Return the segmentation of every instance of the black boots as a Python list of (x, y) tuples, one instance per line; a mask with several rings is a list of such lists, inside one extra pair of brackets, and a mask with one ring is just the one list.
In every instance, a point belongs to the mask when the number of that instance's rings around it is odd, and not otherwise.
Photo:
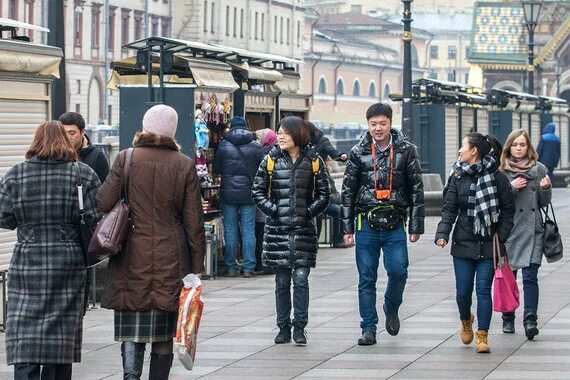
[(376, 333), (372, 331), (364, 331), (361, 336), (358, 340), (358, 345), (363, 346), (367, 346), (376, 344)]
[(280, 330), (273, 342), (277, 343), (275, 344), (280, 344), (289, 343), (291, 340), (291, 326), (289, 325), (282, 325), (284, 326), (279, 326)]
[(123, 364), (124, 380), (139, 380), (142, 374), (143, 363), (144, 361), (145, 343), (123, 342), (121, 346), (121, 352)]
[(536, 309), (525, 309), (524, 312), (523, 327), (524, 325), (525, 334), (528, 340), (533, 340), (535, 336), (539, 334), (539, 331), (537, 325), (537, 313)]
[(515, 314), (516, 313), (513, 312), (509, 313), (503, 313), (502, 315), (503, 325), (502, 329), (503, 333), (511, 334), (515, 333)]
[(399, 318), (397, 314), (393, 315), (386, 315), (385, 327), (387, 332), (391, 335), (394, 336), (398, 335), (400, 327), (400, 323)]
[(173, 360), (173, 354), (162, 354), (152, 352), (151, 357), (149, 373), (149, 380), (168, 380), (169, 375)]
[(294, 342), (297, 344), (306, 344), (307, 342), (307, 338), (306, 333), (303, 327), (295, 326), (294, 325), (293, 338)]

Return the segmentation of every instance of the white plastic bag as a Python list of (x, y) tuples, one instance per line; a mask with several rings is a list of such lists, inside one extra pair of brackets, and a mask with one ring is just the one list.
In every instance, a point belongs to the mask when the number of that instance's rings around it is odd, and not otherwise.
[(197, 344), (197, 337), (199, 326), (204, 304), (202, 297), (201, 299), (202, 285), (201, 280), (194, 274), (187, 274), (183, 280), (184, 285), (180, 295), (179, 304), (179, 310), (175, 341), (177, 356), (186, 369), (193, 370)]

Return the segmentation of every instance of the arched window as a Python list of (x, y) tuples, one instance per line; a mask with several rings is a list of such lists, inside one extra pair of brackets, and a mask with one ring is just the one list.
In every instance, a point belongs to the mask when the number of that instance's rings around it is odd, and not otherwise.
[(411, 48), (411, 59), (412, 67), (419, 67), (419, 64), (418, 53), (416, 48), (412, 43)]
[(360, 88), (360, 83), (358, 79), (354, 80), (353, 91), (352, 95), (355, 96), (360, 96), (361, 89)]
[(342, 78), (338, 78), (337, 81), (336, 87), (336, 91), (337, 95), (344, 95), (344, 82)]
[(327, 92), (327, 87), (326, 80), (324, 76), (320, 76), (322, 77), (319, 79), (318, 89), (318, 93), (321, 94), (326, 94)]
[(391, 93), (391, 88), (389, 83), (387, 82), (385, 85), (383, 94), (383, 98), (385, 99), (389, 98), (389, 96)]
[(374, 82), (371, 82), (369, 86), (368, 96), (374, 98), (376, 97), (376, 86)]

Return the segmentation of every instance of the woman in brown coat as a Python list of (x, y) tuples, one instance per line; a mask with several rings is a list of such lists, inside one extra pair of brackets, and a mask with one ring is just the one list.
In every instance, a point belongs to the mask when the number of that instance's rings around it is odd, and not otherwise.
[[(202, 274), (205, 242), (203, 215), (200, 199), (200, 189), (194, 162), (179, 152), (179, 148), (174, 139), (178, 117), (175, 110), (165, 105), (157, 105), (147, 111), (143, 119), (143, 131), (134, 138), (131, 164), (129, 169), (128, 198), (133, 226), (125, 250), (110, 259), (106, 284), (102, 301), (103, 307), (115, 310), (115, 340), (123, 342), (121, 347), (125, 379), (139, 379), (142, 372), (145, 344), (152, 343), (152, 348), (149, 378), (154, 380), (167, 379), (172, 363), (173, 338), (176, 327), (179, 294), (183, 277), (189, 273)], [(109, 212), (118, 201), (126, 154), (126, 150), (120, 153), (109, 175), (97, 195), (98, 206), (102, 212)]]

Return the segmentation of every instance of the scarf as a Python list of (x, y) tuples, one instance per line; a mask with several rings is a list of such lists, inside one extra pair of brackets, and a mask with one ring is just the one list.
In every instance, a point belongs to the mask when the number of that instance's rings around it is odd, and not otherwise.
[(465, 174), (477, 177), (477, 181), (471, 184), (469, 191), (467, 216), (473, 224), (474, 233), (482, 237), (491, 236), (491, 228), (493, 224), (498, 222), (499, 214), (499, 208), (498, 191), (495, 174), (496, 170), (496, 159), (490, 155), (486, 155), (482, 160), (470, 165), (459, 161), (454, 164), (450, 177), (454, 174), (458, 176)]
[(511, 156), (512, 157), (506, 157), (504, 165), (504, 171), (507, 171), (517, 173), (526, 173), (536, 164), (536, 160), (531, 160), (527, 157), (521, 159), (517, 159)]

